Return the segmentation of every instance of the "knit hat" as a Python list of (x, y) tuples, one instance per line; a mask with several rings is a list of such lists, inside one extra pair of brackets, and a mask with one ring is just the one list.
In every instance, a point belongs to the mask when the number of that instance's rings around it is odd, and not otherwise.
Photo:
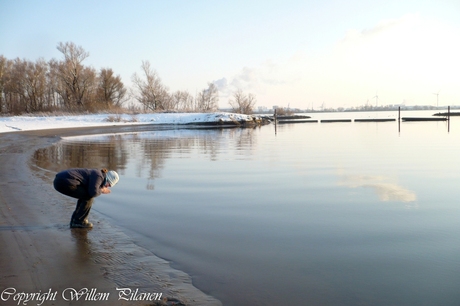
[(111, 187), (115, 186), (119, 180), (119, 176), (118, 176), (117, 172), (113, 171), (108, 171), (106, 175), (107, 182), (109, 183)]

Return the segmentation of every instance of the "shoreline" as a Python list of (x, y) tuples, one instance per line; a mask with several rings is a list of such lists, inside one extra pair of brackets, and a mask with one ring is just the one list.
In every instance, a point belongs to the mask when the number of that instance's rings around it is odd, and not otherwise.
[[(64, 299), (64, 293), (71, 289), (78, 291), (85, 288), (90, 291), (79, 300), (73, 300), (71, 304), (82, 305), (90, 301), (97, 305), (222, 305), (222, 303), (193, 286), (190, 276), (183, 272), (172, 268), (168, 262), (156, 256), (151, 252), (137, 245), (120, 229), (94, 210), (91, 217), (95, 226), (92, 230), (70, 229), (68, 224), (76, 200), (57, 193), (51, 185), (55, 173), (35, 166), (31, 162), (31, 157), (37, 149), (50, 146), (58, 141), (61, 137), (70, 136), (164, 129), (150, 125), (137, 125), (133, 126), (112, 126), (39, 130), (5, 133), (0, 134), (0, 242), (3, 246), (0, 250), (0, 294), (10, 287), (18, 293), (42, 293), (43, 299), (46, 292), (57, 293), (54, 301), (43, 301), (43, 305), (51, 305)], [(14, 295), (5, 294), (0, 301), (0, 305), (17, 305), (18, 301), (12, 301)], [(116, 289), (128, 288), (131, 297), (138, 300), (120, 298), (121, 291)], [(161, 296), (161, 301), (147, 301), (147, 293), (151, 294), (150, 298)], [(108, 300), (95, 300), (107, 293)]]

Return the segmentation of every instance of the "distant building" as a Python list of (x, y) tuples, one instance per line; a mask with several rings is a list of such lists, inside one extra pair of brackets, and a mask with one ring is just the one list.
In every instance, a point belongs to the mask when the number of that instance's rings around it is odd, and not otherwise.
[(267, 112), (268, 110), (269, 109), (265, 106), (258, 106), (258, 111), (261, 112)]

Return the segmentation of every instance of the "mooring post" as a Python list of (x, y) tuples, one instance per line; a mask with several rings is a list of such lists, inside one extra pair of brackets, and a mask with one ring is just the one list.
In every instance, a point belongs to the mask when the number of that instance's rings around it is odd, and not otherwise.
[(400, 132), (400, 126), (401, 116), (400, 114), (401, 108), (402, 107), (398, 106), (398, 132)]
[(277, 133), (277, 110), (275, 107), (274, 112), (275, 127), (275, 136)]
[(450, 132), (450, 106), (448, 106), (448, 118), (447, 116), (448, 124), (448, 132)]

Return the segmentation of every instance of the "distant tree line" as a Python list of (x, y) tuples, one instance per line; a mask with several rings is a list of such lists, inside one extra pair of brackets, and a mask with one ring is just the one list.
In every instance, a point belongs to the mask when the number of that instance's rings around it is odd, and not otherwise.
[[(218, 89), (214, 83), (208, 83), (208, 87), (193, 96), (187, 91), (170, 92), (148, 61), (143, 61), (141, 67), (141, 74), (134, 73), (132, 79), (133, 87), (128, 91), (121, 79), (111, 68), (102, 68), (98, 71), (92, 67), (86, 66), (82, 62), (90, 55), (81, 47), (71, 42), (61, 43), (56, 47), (62, 54), (62, 58), (58, 60), (54, 59), (47, 61), (41, 58), (34, 62), (18, 58), (11, 60), (0, 54), (0, 114), (15, 114), (39, 112), (68, 111), (98, 111), (120, 109), (130, 98), (138, 101), (145, 111), (201, 111), (205, 112), (217, 110), (219, 100)], [(230, 103), (234, 111), (244, 113), (251, 113), (255, 103), (255, 98), (252, 94), (246, 95), (240, 90), (236, 90)]]
[(109, 68), (102, 68), (98, 71), (91, 67), (85, 66), (81, 63), (90, 55), (83, 48), (71, 43), (59, 43), (57, 49), (64, 55), (62, 60), (53, 59), (48, 62), (41, 58), (34, 62), (23, 59), (8, 60), (0, 54), (0, 112), (9, 114), (32, 113), (30, 112), (63, 110), (70, 111), (94, 111), (116, 107), (120, 107), (127, 98), (127, 91), (119, 76), (114, 74), (113, 70)]
[(208, 88), (203, 89), (195, 98), (187, 91), (178, 91), (171, 93), (168, 88), (164, 85), (155, 70), (151, 68), (149, 61), (143, 61), (141, 67), (142, 72), (141, 75), (135, 73), (132, 77), (133, 87), (131, 91), (131, 96), (143, 106), (145, 110), (156, 111), (178, 110), (179, 111), (199, 111), (208, 112), (217, 110), (219, 100), (218, 89), (214, 83), (208, 83)]

